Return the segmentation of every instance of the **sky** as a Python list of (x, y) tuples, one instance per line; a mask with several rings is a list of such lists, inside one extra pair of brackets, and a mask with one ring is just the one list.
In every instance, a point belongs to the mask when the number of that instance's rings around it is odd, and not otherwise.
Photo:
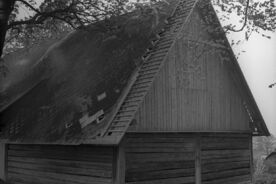
[[(233, 51), (238, 58), (238, 61), (241, 68), (251, 91), (260, 110), (270, 133), (276, 136), (276, 85), (272, 88), (267, 87), (271, 84), (276, 83), (276, 32), (265, 32), (260, 29), (260, 33), (253, 32), (249, 38), (249, 40), (245, 40), (245, 31), (237, 32), (230, 32), (227, 36), (229, 41), (233, 40), (236, 42), (240, 40), (242, 41), (238, 44), (232, 46)], [(236, 25), (236, 29), (241, 28), (244, 21), (240, 22), (240, 18), (234, 14), (228, 16), (230, 20), (221, 21), (221, 25), (227, 25), (230, 23)], [(218, 18), (223, 15), (217, 6), (214, 7), (217, 11)], [(270, 39), (262, 36), (264, 34), (271, 37)], [(253, 0), (255, 1), (262, 2), (267, 0)]]
[[(268, 33), (271, 37), (271, 39), (266, 38), (257, 33), (253, 33), (248, 41), (243, 41), (240, 45), (232, 47), (237, 56), (239, 52), (242, 54), (238, 57), (238, 61), (250, 88), (257, 103), (269, 130), (271, 134), (276, 135), (276, 85), (272, 88), (267, 87), (272, 83), (276, 83), (276, 33)], [(244, 39), (244, 33), (233, 33), (227, 36), (229, 37), (227, 38), (235, 40)], [(246, 52), (241, 52), (242, 49)]]
[[(276, 85), (272, 88), (267, 87), (272, 83), (276, 83), (276, 32), (268, 32), (260, 31), (260, 33), (253, 32), (249, 38), (249, 40), (245, 40), (245, 30), (240, 32), (230, 32), (227, 36), (230, 43), (233, 39), (234, 42), (241, 40), (241, 42), (232, 46), (234, 52), (238, 59), (239, 64), (241, 68), (249, 86), (252, 92), (256, 102), (260, 110), (268, 128), (271, 134), (276, 135)], [(236, 29), (238, 29), (242, 26), (243, 22), (239, 22), (240, 18), (232, 14), (229, 19), (225, 21), (221, 21), (221, 25), (227, 25), (230, 23), (236, 25)], [(222, 16), (222, 12), (218, 11), (218, 17)], [(264, 34), (271, 37), (270, 39), (262, 36)], [(220, 10), (216, 6), (215, 9)]]
[[(239, 64), (241, 68), (258, 106), (261, 112), (267, 126), (271, 134), (276, 135), (276, 85), (272, 88), (267, 87), (271, 84), (276, 83), (276, 32), (268, 32), (260, 31), (260, 33), (253, 32), (249, 38), (249, 40), (245, 40), (245, 31), (239, 32), (229, 32), (231, 33), (226, 35), (231, 43), (231, 40), (237, 41), (241, 40), (242, 41), (238, 44), (231, 47), (238, 58)], [(222, 25), (226, 25), (230, 23), (236, 25), (236, 29), (238, 29), (242, 26), (243, 22), (239, 22), (240, 18), (232, 14), (229, 19), (224, 22), (220, 21)], [(261, 35), (264, 34), (271, 37), (271, 40)], [(222, 13), (218, 12), (218, 17), (222, 16)], [(215, 7), (216, 10), (220, 10), (219, 9)], [(265, 0), (258, 0), (263, 1)]]

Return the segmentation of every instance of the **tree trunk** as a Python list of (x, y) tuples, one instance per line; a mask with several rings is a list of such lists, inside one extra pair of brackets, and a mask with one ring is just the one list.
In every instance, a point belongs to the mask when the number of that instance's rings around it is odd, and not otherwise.
[(5, 38), (7, 29), (7, 25), (10, 14), (13, 9), (15, 0), (0, 0), (0, 58), (1, 58), (3, 50)]

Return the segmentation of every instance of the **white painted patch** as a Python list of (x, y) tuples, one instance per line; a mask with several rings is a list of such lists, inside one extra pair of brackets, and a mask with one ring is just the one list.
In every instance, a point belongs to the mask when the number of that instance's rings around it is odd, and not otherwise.
[(81, 126), (81, 128), (83, 128), (92, 123), (95, 122), (98, 124), (102, 118), (99, 117), (103, 117), (104, 113), (104, 111), (102, 110), (99, 111), (94, 114), (95, 115), (89, 116), (88, 113), (83, 116), (83, 117), (79, 119), (79, 122)]
[(97, 96), (97, 100), (100, 101), (104, 99), (105, 97), (106, 99), (106, 93), (105, 92)]

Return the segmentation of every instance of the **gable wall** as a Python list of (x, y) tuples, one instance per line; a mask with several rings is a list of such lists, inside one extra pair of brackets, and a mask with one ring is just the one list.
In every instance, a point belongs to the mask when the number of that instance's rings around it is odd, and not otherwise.
[(189, 23), (183, 31), (181, 36), (176, 42), (169, 54), (164, 66), (161, 70), (135, 117), (137, 123), (131, 126), (129, 131), (223, 131), (249, 131), (249, 118), (245, 109), (243, 103), (236, 86), (230, 76), (229, 69), (230, 69), (220, 55), (217, 45), (211, 44), (204, 44), (212, 39), (206, 32), (206, 27), (200, 21), (198, 14), (195, 10), (190, 19)]
[(252, 138), (250, 134), (230, 133), (129, 133), (125, 136), (126, 174), (126, 184), (183, 184), (219, 184), (223, 183), (228, 184), (247, 184), (251, 183), (252, 173)]

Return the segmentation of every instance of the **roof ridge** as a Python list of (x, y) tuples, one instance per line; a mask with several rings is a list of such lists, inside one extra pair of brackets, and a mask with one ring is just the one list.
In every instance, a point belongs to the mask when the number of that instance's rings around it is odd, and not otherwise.
[(153, 49), (147, 49), (147, 52), (141, 57), (144, 61), (138, 69), (134, 79), (135, 81), (131, 83), (131, 85), (115, 114), (114, 118), (110, 121), (102, 133), (100, 137), (96, 137), (92, 142), (96, 142), (104, 139), (106, 143), (113, 144), (118, 144), (129, 126), (146, 95), (153, 83), (155, 78), (164, 64), (167, 56), (172, 47), (173, 46), (191, 14), (198, 0), (179, 0), (171, 16), (167, 19), (165, 27), (157, 34), (158, 40), (153, 42), (154, 46)]

